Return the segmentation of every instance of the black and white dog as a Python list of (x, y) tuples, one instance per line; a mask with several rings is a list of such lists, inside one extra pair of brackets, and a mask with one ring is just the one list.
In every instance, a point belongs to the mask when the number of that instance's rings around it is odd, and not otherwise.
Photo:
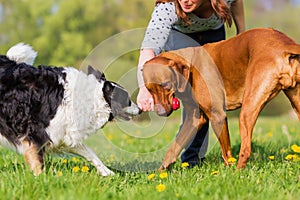
[(82, 156), (93, 164), (101, 175), (106, 176), (113, 174), (100, 160), (94, 152), (82, 143), (83, 139), (92, 134), (102, 127), (109, 121), (118, 116), (128, 121), (132, 116), (140, 113), (140, 109), (130, 100), (129, 95), (121, 86), (113, 82), (106, 80), (104, 74), (89, 67), (88, 74), (71, 67), (55, 67), (43, 66), (33, 67), (32, 64), (37, 54), (30, 46), (21, 43), (14, 46), (8, 51), (6, 56), (0, 56), (0, 144), (11, 148), (24, 155), (25, 162), (34, 175), (38, 175), (44, 171), (44, 156), (45, 152), (55, 151), (68, 152)]

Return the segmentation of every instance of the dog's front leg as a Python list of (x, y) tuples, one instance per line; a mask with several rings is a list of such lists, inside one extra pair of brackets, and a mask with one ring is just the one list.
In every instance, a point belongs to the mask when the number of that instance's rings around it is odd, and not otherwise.
[(190, 111), (187, 110), (185, 120), (176, 138), (172, 143), (168, 149), (161, 166), (158, 170), (158, 171), (162, 171), (168, 168), (171, 164), (175, 162), (182, 150), (195, 135), (197, 131), (197, 130), (202, 129), (201, 128), (207, 121), (203, 114), (199, 114), (199, 109), (194, 109)]
[(83, 157), (94, 165), (99, 173), (103, 176), (115, 175), (114, 174), (114, 172), (113, 172), (107, 168), (93, 151), (89, 148), (83, 144), (78, 144), (70, 150), (70, 153), (73, 153)]
[[(220, 145), (222, 153), (222, 157), (226, 166), (233, 164), (233, 163), (228, 162), (228, 159), (231, 158), (232, 158), (232, 154), (231, 150), (230, 139), (229, 135), (228, 126), (227, 117), (224, 117), (221, 122), (223, 122), (222, 130), (220, 134), (219, 135), (218, 131), (215, 131), (215, 133), (218, 138)], [(217, 125), (220, 126), (220, 125), (221, 124)], [(215, 129), (217, 130), (219, 129)]]

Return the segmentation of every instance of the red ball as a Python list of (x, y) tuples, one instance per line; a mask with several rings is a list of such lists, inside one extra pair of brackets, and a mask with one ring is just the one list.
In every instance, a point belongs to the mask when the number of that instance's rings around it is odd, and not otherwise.
[(174, 97), (172, 100), (172, 106), (173, 110), (176, 110), (180, 108), (180, 101), (176, 98)]

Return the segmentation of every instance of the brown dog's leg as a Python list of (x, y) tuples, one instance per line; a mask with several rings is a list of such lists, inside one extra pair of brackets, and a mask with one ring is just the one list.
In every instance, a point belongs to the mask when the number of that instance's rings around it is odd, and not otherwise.
[(300, 121), (300, 101), (299, 97), (300, 93), (300, 85), (297, 85), (295, 88), (287, 90), (284, 91), (285, 94), (288, 98), (289, 99), (294, 110), (297, 115), (297, 116)]
[[(276, 81), (273, 80), (275, 75), (268, 71), (262, 68), (270, 66), (266, 64), (259, 67), (260, 71), (256, 73), (254, 72), (249, 72), (247, 73), (252, 74), (246, 82), (245, 88), (246, 88), (243, 99), (239, 123), (240, 127), (241, 141), (241, 146), (239, 155), (239, 159), (238, 163), (237, 168), (244, 168), (246, 165), (251, 154), (251, 145), (252, 135), (253, 129), (257, 119), (260, 112), (268, 101), (269, 101), (273, 98), (279, 93), (280, 89), (279, 89)], [(256, 80), (263, 80), (263, 83), (259, 81)]]
[(23, 151), (24, 159), (27, 165), (36, 177), (37, 176), (43, 172), (43, 166), (44, 162), (43, 158), (44, 154), (42, 150), (38, 148), (38, 146), (32, 142), (30, 142), (26, 140), (24, 140), (22, 144), (23, 146)]
[[(161, 166), (158, 170), (158, 171), (162, 171), (168, 168), (171, 164), (175, 162), (182, 150), (195, 135), (198, 129), (202, 129), (201, 128), (206, 121), (207, 121), (205, 117), (202, 115), (199, 116), (199, 114), (195, 113), (196, 111), (189, 112), (187, 111), (186, 117), (181, 129), (180, 130), (176, 138), (172, 143), (168, 149)], [(197, 110), (199, 109), (194, 109)]]
[(226, 118), (223, 126), (221, 134), (219, 135), (216, 133), (217, 136), (219, 141), (222, 152), (222, 156), (225, 163), (225, 165), (229, 165), (228, 159), (232, 157), (231, 147), (230, 143), (230, 139), (229, 135), (228, 126), (227, 118)]

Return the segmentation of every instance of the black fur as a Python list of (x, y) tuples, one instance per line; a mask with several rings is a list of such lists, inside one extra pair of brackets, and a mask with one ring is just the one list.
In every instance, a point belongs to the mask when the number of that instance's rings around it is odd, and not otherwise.
[(130, 119), (128, 115), (121, 110), (126, 107), (131, 106), (131, 101), (129, 96), (125, 89), (123, 87), (116, 83), (111, 81), (107, 81), (104, 74), (102, 72), (94, 70), (91, 66), (88, 66), (88, 74), (93, 74), (99, 82), (104, 81), (103, 94), (106, 101), (109, 105), (111, 109), (111, 113), (109, 119), (109, 121), (113, 120), (116, 116), (118, 116), (125, 120), (129, 120)]
[(8, 139), (8, 141), (15, 145), (19, 144), (19, 139), (24, 137), (28, 141), (42, 146), (51, 140), (45, 131), (45, 130), (56, 113), (58, 107), (62, 102), (64, 91), (63, 85), (59, 83), (59, 79), (64, 80), (66, 75), (63, 72), (63, 68), (43, 66), (34, 67), (24, 63), (18, 64), (15, 62), (10, 60), (5, 56), (0, 56), (0, 126), (1, 134)]

